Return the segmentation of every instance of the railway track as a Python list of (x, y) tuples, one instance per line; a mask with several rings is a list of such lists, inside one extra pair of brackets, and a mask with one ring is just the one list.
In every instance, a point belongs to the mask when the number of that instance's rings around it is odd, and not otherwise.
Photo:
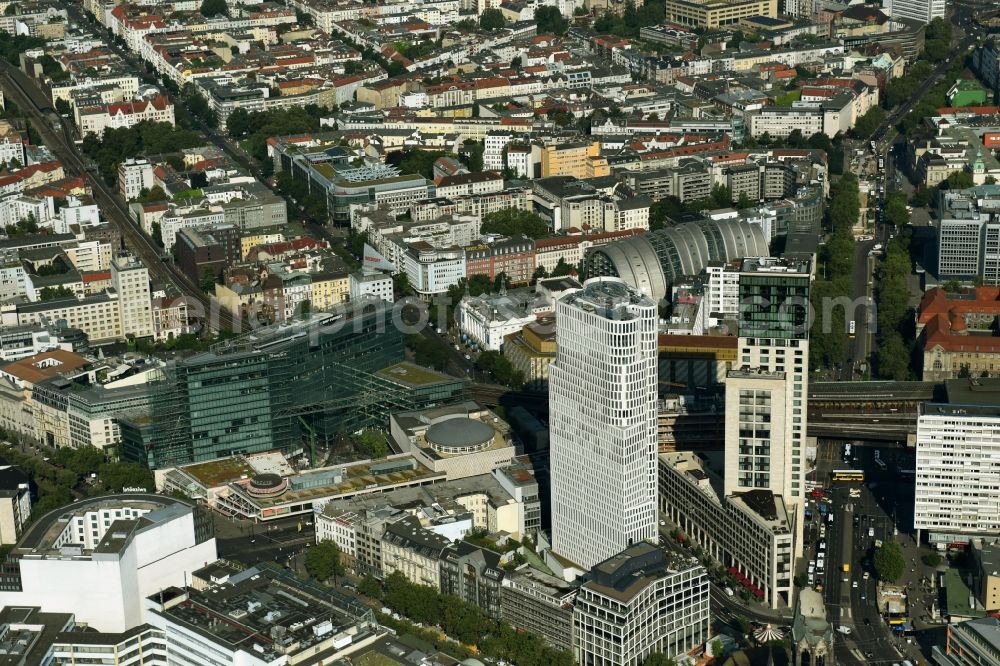
[[(57, 115), (36, 85), (22, 72), (3, 61), (0, 65), (0, 80), (7, 95), (34, 123), (45, 144), (62, 163), (68, 175), (84, 177), (91, 187), (95, 201), (104, 215), (120, 232), (128, 249), (137, 255), (157, 282), (173, 286), (175, 291), (184, 297), (193, 318), (199, 319), (213, 331), (240, 331), (244, 327), (233, 315), (219, 305), (218, 301), (210, 297), (173, 266), (163, 261), (160, 249), (133, 221), (125, 204), (107, 185), (101, 178), (88, 170), (87, 163), (79, 153), (70, 134), (68, 120)], [(61, 131), (55, 128), (55, 123), (61, 124)]]

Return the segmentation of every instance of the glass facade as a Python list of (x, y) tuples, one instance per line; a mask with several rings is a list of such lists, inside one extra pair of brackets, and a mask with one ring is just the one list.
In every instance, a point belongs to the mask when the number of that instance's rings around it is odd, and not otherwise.
[(287, 453), (308, 447), (309, 440), (322, 440), (371, 425), (384, 425), (390, 412), (413, 409), (429, 402), (443, 402), (461, 398), (462, 380), (434, 388), (411, 389), (374, 375), (377, 370), (404, 360), (403, 334), (391, 323), (388, 305), (380, 302), (357, 308), (323, 326), (314, 321), (255, 333), (219, 345), (216, 349), (176, 362), (167, 369), (165, 380), (150, 385), (152, 406), (147, 421), (140, 419), (122, 425), (124, 456), (154, 468), (204, 461), (226, 456), (279, 449)]
[(770, 274), (766, 273), (754, 274), (743, 273), (740, 279), (740, 337), (779, 339), (808, 339), (809, 313), (809, 275)]

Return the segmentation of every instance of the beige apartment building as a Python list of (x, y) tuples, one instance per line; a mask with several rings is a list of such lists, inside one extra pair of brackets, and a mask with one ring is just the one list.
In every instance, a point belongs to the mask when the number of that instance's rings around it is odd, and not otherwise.
[(666, 21), (682, 25), (709, 28), (715, 28), (737, 24), (741, 19), (752, 16), (761, 16), (771, 18), (778, 18), (778, 4), (776, 0), (666, 0)]

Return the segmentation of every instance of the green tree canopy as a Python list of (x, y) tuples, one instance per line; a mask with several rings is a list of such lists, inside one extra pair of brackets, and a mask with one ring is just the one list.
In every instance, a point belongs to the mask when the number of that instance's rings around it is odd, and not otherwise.
[(480, 28), (488, 32), (495, 32), (505, 27), (506, 23), (503, 14), (500, 9), (494, 8), (490, 8), (483, 11), (479, 19)]
[(489, 214), (485, 217), (481, 229), (482, 233), (495, 233), (507, 236), (522, 235), (532, 239), (538, 239), (550, 234), (549, 226), (543, 218), (533, 212), (517, 209), (506, 209)]
[(358, 586), (358, 592), (361, 594), (374, 599), (381, 599), (382, 592), (382, 588), (378, 580), (369, 574), (363, 577)]
[(878, 374), (881, 378), (902, 381), (910, 379), (910, 353), (900, 334), (896, 331), (892, 331), (883, 337), (876, 351), (876, 359)]
[(200, 286), (203, 291), (209, 294), (215, 294), (215, 287), (218, 282), (215, 272), (210, 268), (205, 267), (201, 277)]
[(103, 463), (98, 469), (98, 482), (94, 489), (100, 493), (120, 493), (126, 488), (143, 488), (151, 492), (155, 490), (155, 484), (151, 471), (144, 466), (133, 462)]
[(550, 5), (546, 5), (537, 8), (535, 12), (535, 18), (538, 34), (553, 34), (559, 36), (564, 35), (568, 29), (569, 25), (569, 21), (563, 16), (557, 7)]
[(577, 269), (572, 264), (567, 263), (563, 257), (560, 257), (555, 268), (553, 269), (551, 277), (559, 277), (571, 275)]
[[(182, 91), (182, 97), (189, 110), (191, 115), (205, 123), (208, 127), (215, 128), (219, 122), (216, 114), (203, 94), (200, 93), (194, 84), (187, 84)], [(220, 2), (224, 3), (224, 0), (204, 0), (207, 2)]]
[(403, 173), (418, 174), (428, 179), (434, 179), (433, 166), (435, 161), (444, 156), (456, 157), (452, 154), (444, 151), (429, 151), (421, 149), (410, 149), (405, 151), (397, 151), (390, 154), (387, 159), (387, 163), (398, 167)]
[(57, 449), (53, 457), (55, 463), (64, 467), (77, 475), (83, 475), (98, 471), (101, 465), (105, 463), (106, 459), (104, 452), (96, 447), (89, 446), (76, 448), (65, 447)]
[(200, 13), (207, 17), (213, 17), (222, 15), (227, 16), (229, 15), (229, 10), (225, 0), (202, 0), (200, 7)]
[(956, 171), (949, 174), (946, 180), (947, 185), (947, 189), (954, 190), (971, 188), (974, 184), (972, 176), (969, 172), (962, 170), (964, 171)]
[(904, 193), (898, 191), (894, 191), (887, 194), (884, 212), (884, 218), (886, 222), (898, 227), (905, 225), (909, 222), (909, 214), (907, 210), (907, 199)]
[(453, 304), (457, 304), (464, 296), (466, 292), (473, 297), (488, 293), (492, 290), (493, 283), (489, 276), (482, 274), (475, 274), (467, 278), (460, 278), (456, 284), (451, 286), (448, 290), (449, 301)]
[(480, 369), (493, 375), (499, 383), (518, 390), (524, 383), (525, 379), (524, 375), (521, 371), (515, 370), (508, 359), (497, 351), (487, 350), (480, 353), (476, 361), (476, 366)]
[(862, 116), (857, 120), (853, 129), (856, 136), (867, 139), (867, 137), (871, 136), (885, 120), (886, 114), (884, 110), (878, 106), (873, 106)]
[(324, 540), (308, 548), (304, 560), (304, 565), (309, 575), (321, 582), (344, 575), (345, 569), (342, 560), (341, 549), (335, 541)]
[(199, 132), (177, 128), (168, 123), (143, 122), (129, 128), (117, 128), (107, 129), (100, 138), (93, 134), (88, 134), (84, 137), (82, 145), (83, 151), (97, 163), (99, 171), (108, 183), (114, 183), (117, 177), (118, 164), (127, 158), (153, 154), (172, 153), (181, 149), (203, 145), (205, 140)]
[(55, 287), (43, 287), (39, 292), (38, 296), (39, 300), (43, 302), (64, 298), (69, 298), (74, 296), (74, 292), (68, 288), (62, 285)]
[[(19, 66), (20, 54), (30, 49), (41, 48), (46, 45), (46, 40), (38, 37), (33, 37), (19, 34), (15, 35), (5, 31), (0, 31), (0, 57), (14, 65)], [(16, 6), (8, 5), (8, 12), (13, 6), (16, 13)]]
[(638, 37), (641, 28), (656, 25), (662, 23), (666, 16), (664, 0), (651, 0), (638, 4), (632, 0), (628, 0), (620, 17), (612, 12), (606, 12), (593, 24), (593, 31), (598, 34), (611, 34), (623, 37)]
[(874, 555), (873, 562), (876, 573), (880, 580), (890, 583), (894, 583), (900, 579), (904, 572), (906, 564), (902, 550), (898, 543), (894, 541), (886, 541), (881, 547), (877, 549)]
[(388, 454), (389, 450), (385, 435), (375, 430), (369, 429), (365, 429), (356, 438), (358, 446), (362, 449), (373, 459), (385, 458)]
[(475, 645), (485, 655), (495, 660), (503, 660), (519, 666), (572, 666), (573, 660), (571, 654), (551, 648), (537, 635), (530, 632), (515, 629), (506, 622), (491, 619), (477, 607), (457, 598), (440, 595), (435, 589), (411, 583), (399, 572), (394, 572), (386, 578), (381, 599), (387, 607), (417, 622), (440, 626), (442, 632), (466, 645)]
[(672, 196), (668, 196), (653, 203), (650, 208), (650, 231), (664, 228), (667, 224), (668, 220), (685, 211), (685, 207), (677, 197)]
[(445, 347), (441, 343), (419, 334), (414, 334), (406, 337), (407, 347), (411, 349), (414, 353), (416, 363), (420, 365), (440, 370), (446, 370), (449, 360), (449, 355)]
[(952, 31), (952, 27), (950, 22), (940, 17), (932, 20), (927, 26), (925, 30), (924, 56), (928, 60), (935, 63), (941, 62), (947, 58), (951, 51)]

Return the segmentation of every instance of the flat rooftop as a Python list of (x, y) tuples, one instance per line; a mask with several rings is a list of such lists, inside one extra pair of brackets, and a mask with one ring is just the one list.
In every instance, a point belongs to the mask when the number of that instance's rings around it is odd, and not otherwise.
[(946, 381), (947, 402), (952, 405), (994, 407), (1000, 410), (1000, 378), (960, 378)]
[(430, 386), (441, 383), (450, 383), (462, 380), (410, 362), (404, 361), (377, 371), (375, 375), (398, 384), (410, 387)]
[[(444, 475), (435, 472), (422, 465), (412, 456), (402, 456), (381, 462), (412, 462), (411, 468), (383, 473), (371, 473), (371, 462), (337, 468), (343, 471), (342, 481), (308, 486), (300, 486), (273, 497), (244, 496), (257, 506), (267, 508), (288, 504), (295, 504), (350, 494), (361, 491), (368, 493), (377, 491), (381, 488), (390, 488), (395, 485), (420, 481), (429, 482)], [(312, 475), (334, 472), (330, 469), (313, 471)], [(299, 479), (307, 480), (310, 473), (296, 475)], [(242, 489), (238, 484), (234, 484), (233, 488)]]
[[(314, 658), (327, 651), (331, 655), (336, 651), (333, 646), (334, 641), (346, 640), (352, 633), (352, 642), (362, 640), (373, 630), (365, 624), (374, 620), (372, 611), (357, 600), (320, 585), (301, 580), (274, 565), (261, 565), (232, 576), (227, 583), (201, 591), (190, 588), (180, 591), (180, 602), (155, 611), (199, 633), (205, 633), (204, 627), (211, 624), (211, 635), (231, 647), (266, 656), (268, 661), (280, 655), (291, 655), (315, 652)], [(155, 603), (162, 603), (158, 594), (149, 598)]]
[(655, 308), (655, 304), (650, 298), (624, 282), (614, 278), (590, 280), (581, 290), (571, 292), (559, 299), (564, 303), (571, 304), (583, 310), (593, 311), (608, 319), (623, 320), (634, 319), (635, 315), (626, 309), (630, 306), (635, 306)]
[(352, 512), (358, 515), (387, 507), (405, 506), (410, 507), (441, 505), (447, 507), (453, 504), (456, 498), (476, 494), (486, 494), (495, 505), (504, 505), (513, 500), (494, 477), (488, 474), (483, 474), (450, 481), (442, 481), (428, 485), (412, 486), (395, 489), (380, 493), (368, 493), (346, 498), (334, 499), (322, 506), (324, 514), (331, 516), (341, 515), (346, 512)]
[(192, 507), (189, 503), (169, 496), (147, 493), (129, 493), (81, 499), (70, 505), (46, 513), (34, 521), (15, 546), (15, 552), (24, 555), (45, 555), (59, 551), (51, 549), (54, 541), (67, 527), (69, 520), (76, 516), (106, 508), (126, 506), (151, 512), (169, 508), (185, 509)]
[(975, 597), (963, 578), (962, 573), (958, 570), (950, 567), (944, 574), (944, 583), (946, 595), (946, 614), (958, 618), (971, 618), (982, 617), (986, 615), (985, 610), (971, 606)]
[(746, 258), (742, 263), (741, 272), (746, 273), (794, 274), (808, 276), (810, 273), (810, 261), (792, 258), (760, 257), (758, 258)]
[(207, 488), (215, 487), (239, 479), (244, 475), (251, 476), (255, 473), (254, 468), (242, 457), (236, 457), (224, 458), (185, 466), (181, 468)]

